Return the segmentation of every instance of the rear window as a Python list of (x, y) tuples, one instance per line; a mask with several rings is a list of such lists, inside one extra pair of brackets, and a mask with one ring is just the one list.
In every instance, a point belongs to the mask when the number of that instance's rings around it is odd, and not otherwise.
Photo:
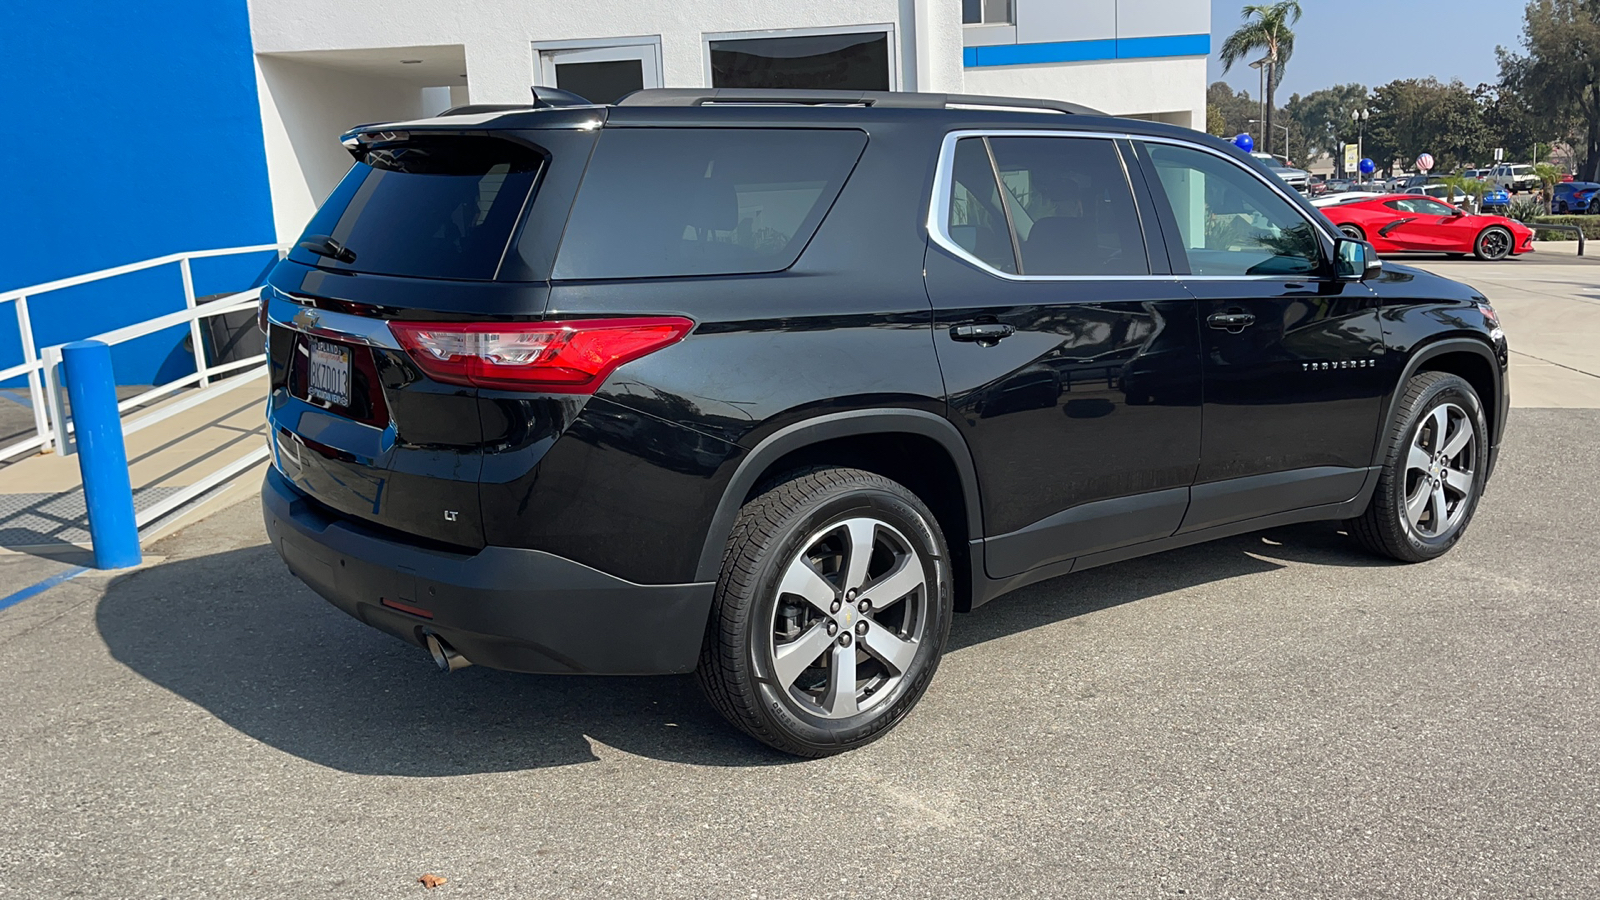
[[(313, 218), (300, 242), (289, 254), (292, 260), (334, 270), (450, 279), (493, 280), (544, 159), (534, 148), (501, 139), (475, 136), (410, 136), (405, 141), (376, 146), (366, 151)], [(322, 246), (323, 252), (307, 248), (307, 244)]]
[(602, 134), (575, 201), (555, 264), (556, 279), (593, 279), (777, 272), (792, 265), (833, 203), (866, 144), (866, 134), (856, 130), (716, 129), (638, 129), (609, 129)]

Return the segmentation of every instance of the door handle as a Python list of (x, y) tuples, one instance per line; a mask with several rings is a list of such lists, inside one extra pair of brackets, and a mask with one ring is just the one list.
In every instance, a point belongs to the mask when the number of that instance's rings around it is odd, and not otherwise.
[(1231, 310), (1225, 313), (1217, 313), (1210, 315), (1207, 319), (1208, 324), (1215, 329), (1224, 330), (1234, 334), (1240, 333), (1244, 328), (1253, 324), (1256, 318), (1253, 314), (1237, 310)]
[(1002, 323), (975, 323), (952, 326), (950, 330), (950, 336), (954, 341), (973, 342), (985, 345), (991, 345), (1014, 334), (1016, 330), (1014, 326)]

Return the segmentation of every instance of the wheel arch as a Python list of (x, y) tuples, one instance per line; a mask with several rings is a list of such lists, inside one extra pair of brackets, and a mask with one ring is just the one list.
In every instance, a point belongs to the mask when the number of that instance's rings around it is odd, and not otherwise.
[(875, 472), (905, 485), (927, 504), (945, 532), (952, 556), (952, 581), (960, 609), (970, 585), (969, 541), (983, 536), (978, 482), (970, 451), (955, 425), (932, 413), (908, 408), (829, 413), (787, 426), (764, 439), (741, 460), (716, 507), (696, 571), (697, 581), (716, 581), (722, 564), (723, 552), (740, 508), (767, 479), (782, 472), (820, 464), (849, 466)]
[(1487, 342), (1474, 338), (1459, 337), (1441, 339), (1422, 346), (1414, 352), (1408, 361), (1389, 398), (1380, 436), (1374, 448), (1373, 465), (1380, 464), (1385, 449), (1381, 436), (1389, 434), (1399, 409), (1404, 385), (1413, 377), (1421, 372), (1436, 371), (1457, 375), (1467, 381), (1479, 395), (1488, 422), (1491, 447), (1499, 444), (1503, 425), (1501, 401), (1504, 384), (1502, 373), (1493, 350)]

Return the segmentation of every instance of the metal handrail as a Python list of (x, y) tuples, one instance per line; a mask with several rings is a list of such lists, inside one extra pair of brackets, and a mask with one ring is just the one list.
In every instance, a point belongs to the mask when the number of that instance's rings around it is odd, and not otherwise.
[(125, 413), (165, 395), (195, 384), (204, 390), (214, 377), (265, 361), (263, 355), (210, 367), (206, 363), (200, 319), (250, 309), (259, 295), (259, 287), (201, 304), (197, 304), (190, 261), (197, 259), (275, 251), (282, 259), (288, 245), (265, 244), (168, 254), (164, 256), (1, 292), (0, 303), (14, 303), (24, 362), (0, 370), (0, 381), (26, 375), (33, 410), (35, 435), (0, 448), (0, 461), (40, 448), (72, 453), (71, 422), (65, 414), (64, 394), (59, 383), (60, 345), (39, 348), (32, 327), (29, 300), (39, 295), (167, 265), (178, 264), (182, 278), (185, 309), (94, 336), (95, 340), (115, 344), (178, 325), (188, 324), (196, 372), (122, 401), (118, 410)]
[(1534, 222), (1525, 223), (1537, 234), (1541, 230), (1565, 232), (1576, 234), (1578, 246), (1577, 256), (1582, 257), (1585, 252), (1585, 236), (1581, 226), (1575, 225)]

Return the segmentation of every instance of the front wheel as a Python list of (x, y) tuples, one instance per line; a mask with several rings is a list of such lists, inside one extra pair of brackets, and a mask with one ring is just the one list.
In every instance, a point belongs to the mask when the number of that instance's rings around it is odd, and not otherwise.
[(1478, 237), (1474, 246), (1475, 255), (1482, 260), (1493, 261), (1502, 260), (1509, 256), (1513, 247), (1513, 238), (1508, 230), (1499, 226), (1491, 226), (1483, 231)]
[(916, 705), (937, 668), (949, 630), (953, 607), (948, 552), (938, 523), (922, 501), (904, 486), (876, 474), (845, 467), (804, 470), (771, 484), (742, 508), (727, 548), (697, 673), (708, 700), (736, 727), (775, 748), (798, 756), (819, 757), (853, 749), (881, 737)]
[(1368, 550), (1405, 562), (1420, 562), (1436, 558), (1447, 552), (1463, 535), (1475, 510), (1487, 474), (1488, 432), (1481, 401), (1469, 383), (1456, 375), (1428, 371), (1411, 378), (1404, 388), (1376, 491), (1363, 515), (1346, 523), (1349, 530)]

